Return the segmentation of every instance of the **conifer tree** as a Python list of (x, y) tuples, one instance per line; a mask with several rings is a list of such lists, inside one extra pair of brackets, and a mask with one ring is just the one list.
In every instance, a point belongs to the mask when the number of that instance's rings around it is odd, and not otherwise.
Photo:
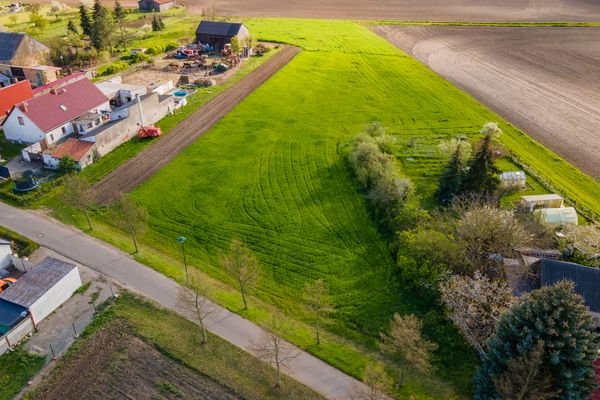
[(500, 183), (499, 175), (500, 171), (495, 165), (493, 150), (492, 146), (493, 140), (500, 132), (496, 124), (489, 123), (484, 126), (481, 132), (484, 134), (484, 138), (480, 141), (478, 149), (470, 164), (463, 183), (463, 192), (467, 194), (474, 194), (488, 196), (493, 194), (497, 189)]
[(120, 41), (124, 49), (125, 49), (126, 45), (126, 40), (124, 32), (124, 26), (123, 26), (125, 18), (125, 13), (123, 8), (118, 0), (116, 0), (113, 12), (114, 19), (116, 23), (119, 27), (120, 33)]
[(79, 33), (77, 28), (73, 20), (69, 20), (67, 26), (67, 33), (69, 34), (73, 34), (78, 35)]
[(86, 6), (82, 3), (81, 3), (79, 7), (80, 26), (83, 34), (88, 36), (89, 37), (93, 36), (92, 35), (92, 23), (90, 19), (89, 12)]
[(156, 16), (157, 15), (153, 15), (152, 26), (152, 31), (160, 31), (160, 24)]
[[(502, 398), (497, 388), (499, 380), (512, 381), (506, 374), (510, 370), (511, 363), (534, 351), (542, 351), (536, 348), (538, 343), (543, 343), (543, 356), (539, 367), (544, 369), (543, 375), (550, 375), (551, 387), (546, 385), (538, 386), (546, 393), (552, 392), (560, 394), (554, 398), (564, 400), (586, 400), (594, 385), (594, 372), (593, 363), (597, 357), (598, 346), (595, 342), (596, 336), (592, 330), (592, 320), (582, 298), (573, 291), (573, 283), (567, 281), (537, 290), (526, 296), (500, 319), (495, 336), (489, 341), (487, 355), (477, 373), (474, 382), (474, 400), (494, 400)], [(532, 393), (528, 398), (540, 398), (539, 394)], [(518, 381), (517, 377), (513, 377), (512, 382)]]
[(159, 16), (158, 19), (158, 21), (160, 28), (161, 31), (164, 30), (164, 29), (166, 26), (163, 20), (162, 21), (162, 17)]
[(460, 143), (456, 148), (446, 168), (440, 177), (437, 195), (439, 201), (444, 205), (446, 205), (452, 202), (453, 198), (459, 195), (461, 191), (464, 174), (464, 164), (461, 155)]

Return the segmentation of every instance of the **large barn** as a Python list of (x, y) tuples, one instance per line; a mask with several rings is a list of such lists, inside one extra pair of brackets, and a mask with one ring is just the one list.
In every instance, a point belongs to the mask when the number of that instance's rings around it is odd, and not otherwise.
[(222, 50), (226, 44), (230, 44), (233, 37), (237, 37), (241, 42), (249, 36), (249, 29), (241, 23), (220, 22), (203, 20), (198, 26), (196, 30), (196, 43), (207, 44), (216, 50)]
[(49, 48), (29, 36), (22, 33), (4, 32), (0, 32), (0, 64), (11, 66), (29, 67), (44, 64), (50, 52)]

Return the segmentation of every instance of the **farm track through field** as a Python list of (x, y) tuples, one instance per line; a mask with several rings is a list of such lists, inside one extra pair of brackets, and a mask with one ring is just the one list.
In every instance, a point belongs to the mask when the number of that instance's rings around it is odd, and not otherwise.
[(148, 179), (178, 155), (183, 150), (206, 132), (246, 97), (284, 66), (300, 52), (299, 48), (291, 46), (286, 46), (261, 66), (245, 77), (238, 83), (214, 98), (177, 126), (167, 135), (161, 138), (155, 143), (110, 173), (92, 188), (93, 195), (98, 203), (108, 203), (120, 193), (127, 193)]

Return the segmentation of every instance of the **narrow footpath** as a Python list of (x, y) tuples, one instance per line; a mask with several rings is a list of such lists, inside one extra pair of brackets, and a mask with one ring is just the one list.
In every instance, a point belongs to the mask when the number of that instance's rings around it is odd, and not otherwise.
[[(185, 313), (178, 304), (178, 291), (181, 286), (176, 282), (134, 260), (127, 254), (76, 229), (40, 214), (15, 208), (0, 202), (0, 224), (60, 254), (110, 277), (127, 288), (157, 302), (163, 306), (184, 315)], [(313, 356), (298, 349), (299, 356), (292, 360), (287, 374), (317, 392), (330, 399), (342, 400), (350, 397), (355, 388), (362, 387), (362, 383)], [(222, 307), (215, 306), (217, 311), (208, 318), (207, 327), (209, 331), (252, 354), (254, 346), (262, 337), (263, 331), (259, 326)]]

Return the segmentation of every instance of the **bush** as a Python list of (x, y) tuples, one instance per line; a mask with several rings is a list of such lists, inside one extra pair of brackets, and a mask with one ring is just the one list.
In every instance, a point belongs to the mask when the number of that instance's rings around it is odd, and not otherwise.
[(114, 61), (114, 62), (108, 65), (98, 68), (98, 75), (101, 76), (106, 76), (118, 73), (128, 68), (129, 64), (123, 61)]

